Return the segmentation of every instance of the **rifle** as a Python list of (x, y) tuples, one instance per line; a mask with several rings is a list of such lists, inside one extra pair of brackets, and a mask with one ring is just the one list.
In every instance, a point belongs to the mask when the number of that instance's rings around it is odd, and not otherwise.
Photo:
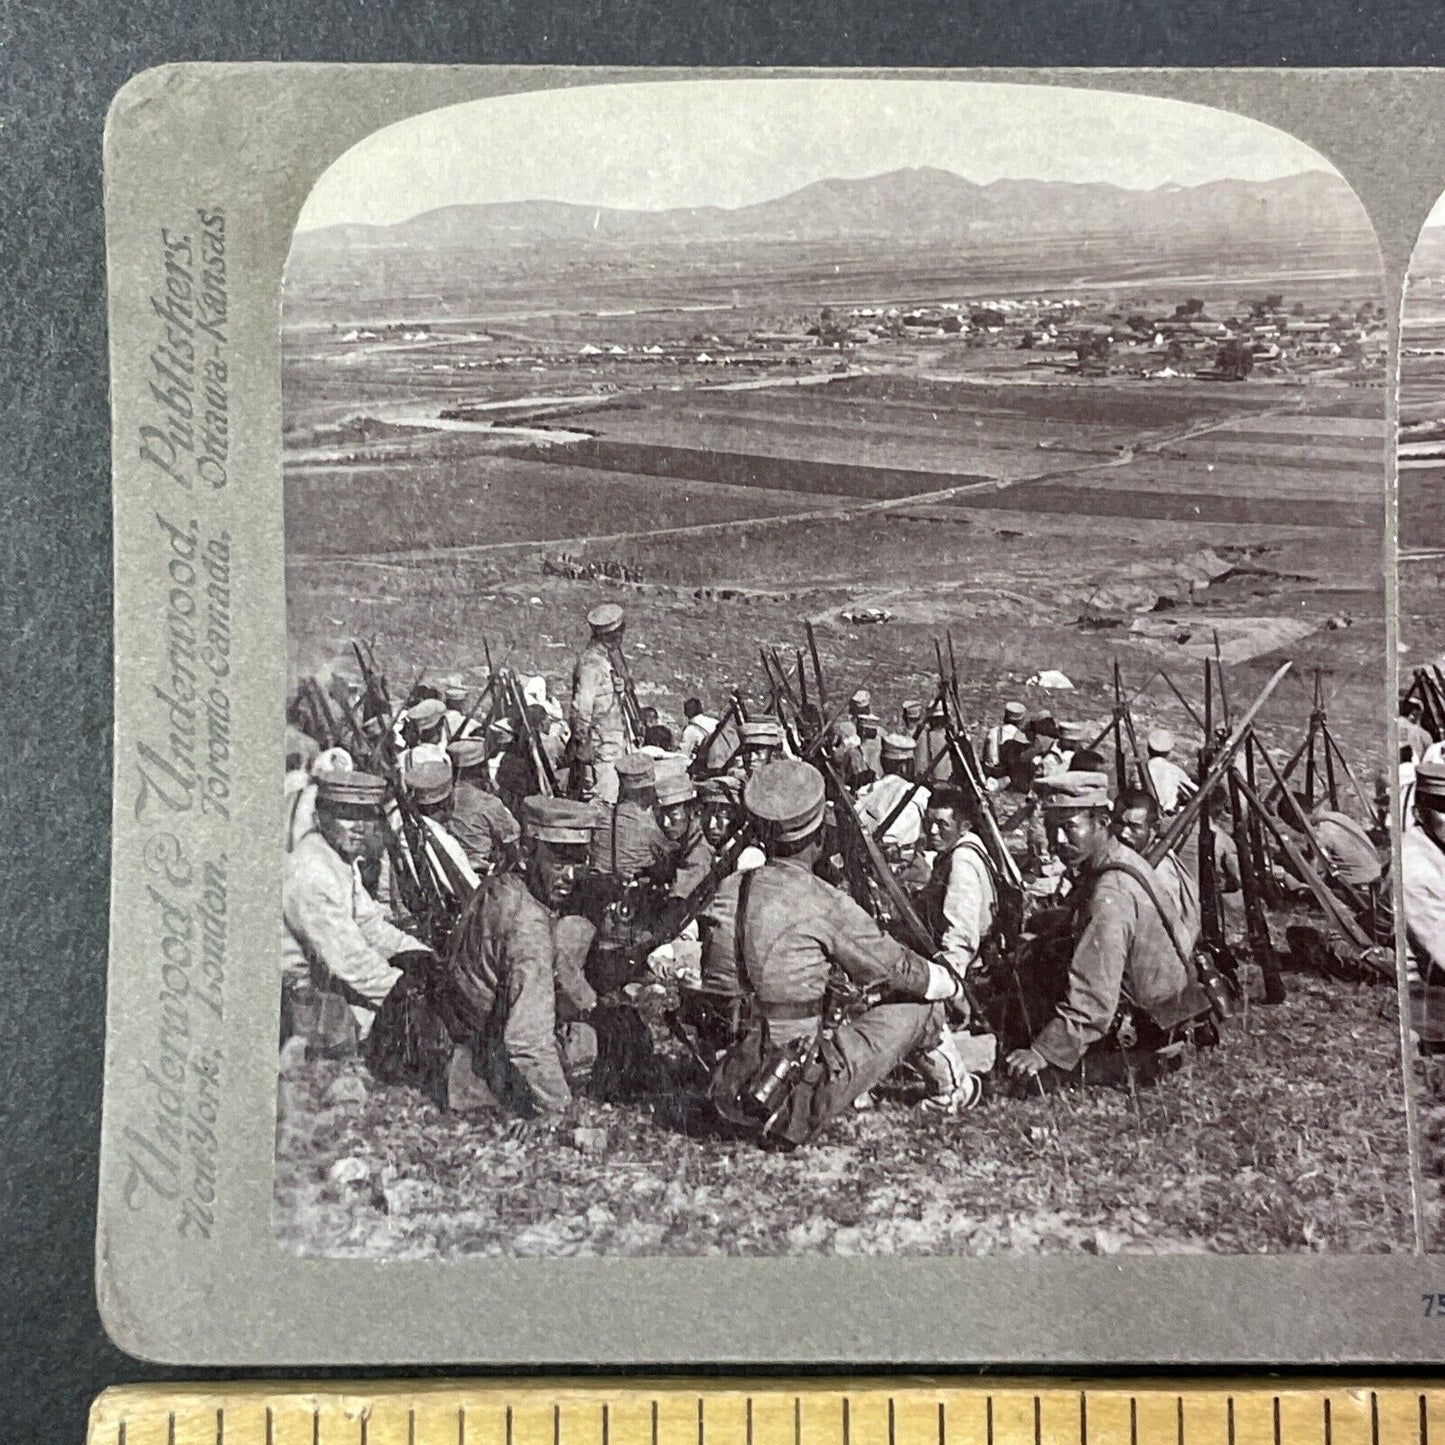
[(550, 759), (543, 748), (527, 712), (527, 706), (516, 677), (510, 670), (504, 668), (498, 675), (504, 703), (516, 714), (519, 736), (527, 749), (539, 792), (547, 796), (556, 796), (558, 789), (557, 780)]
[(812, 660), (819, 708), (822, 712), (827, 712), (827, 699), (819, 653), (812, 621), (805, 619), (804, 623), (806, 636)]
[(696, 779), (702, 773), (723, 771), (731, 760), (731, 755), (724, 763), (722, 769), (709, 769), (707, 763), (712, 749), (736, 711), (736, 696), (730, 698), (727, 706), (706, 740), (697, 750), (688, 768), (689, 775)]
[(610, 658), (621, 673), (623, 681), (620, 697), (625, 723), (633, 746), (639, 748), (644, 745), (646, 738), (646, 728), (641, 715), (641, 708), (629, 665), (619, 643), (608, 648)]
[[(378, 758), (402, 827), (400, 838), (391, 824), (384, 807), (382, 813), (383, 832), (393, 876), (404, 907), (416, 919), (428, 944), (439, 952), (444, 949), (464, 897), (466, 884), (460, 879), (461, 891), (448, 895), (433, 856), (424, 819), (405, 786), (394, 746), (393, 721), (389, 707), (383, 701), (379, 715), (384, 728), (373, 755)], [(386, 698), (385, 682), (353, 643), (368, 697), (380, 701)]]
[(1201, 779), (1198, 790), (1173, 819), (1168, 827), (1149, 849), (1147, 856), (1151, 866), (1156, 866), (1196, 822), (1200, 811), (1213, 791), (1225, 778), (1239, 749), (1251, 734), (1251, 725), (1266, 701), (1292, 667), (1292, 663), (1286, 661), (1273, 674), (1248, 710), (1234, 725), (1229, 736), (1214, 754), (1210, 766)]

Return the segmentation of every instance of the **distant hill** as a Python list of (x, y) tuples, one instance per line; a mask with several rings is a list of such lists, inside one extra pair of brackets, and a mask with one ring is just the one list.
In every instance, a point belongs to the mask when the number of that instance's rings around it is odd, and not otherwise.
[(1004, 179), (980, 185), (943, 169), (915, 167), (861, 179), (825, 179), (778, 198), (735, 208), (711, 207), (648, 211), (590, 207), (552, 200), (459, 205), (432, 210), (391, 225), (342, 224), (297, 234), (297, 255), (316, 255), (337, 248), (416, 248), (467, 252), (538, 243), (641, 243), (791, 240), (818, 242), (873, 239), (902, 241), (996, 240), (1041, 233), (1129, 233), (1161, 237), (1318, 236), (1322, 233), (1369, 234), (1366, 215), (1346, 182), (1327, 171), (1309, 171), (1265, 182), (1225, 180), (1194, 186), (1164, 185), (1151, 190), (1132, 190), (1108, 184)]

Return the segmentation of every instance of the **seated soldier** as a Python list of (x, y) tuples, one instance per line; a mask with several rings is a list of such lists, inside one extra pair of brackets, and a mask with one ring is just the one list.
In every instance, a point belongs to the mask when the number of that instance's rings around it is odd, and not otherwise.
[(497, 1109), (546, 1125), (557, 1123), (570, 1108), (574, 1088), (587, 1081), (597, 1054), (597, 1039), (589, 1017), (598, 1000), (576, 964), (577, 949), (568, 944), (560, 913), (570, 905), (585, 867), (593, 817), (592, 806), (577, 801), (534, 796), (524, 804), (525, 875), (503, 874), (487, 879), (464, 910), (452, 938), (444, 986), (413, 1002), (438, 1012), (455, 1046), (447, 1076), (447, 1103), (453, 1109)]
[[(1197, 868), (1190, 866), (1190, 857), (1197, 858), (1198, 846), (1196, 841), (1187, 855), (1183, 847), (1166, 853), (1154, 870), (1159, 884), (1182, 926), (1182, 935), (1191, 952), (1198, 941), (1201, 925), (1201, 903)], [(1153, 796), (1142, 789), (1132, 788), (1121, 791), (1114, 803), (1111, 828), (1115, 838), (1143, 858), (1157, 837), (1160, 820), (1159, 806)]]
[(285, 931), (282, 964), (282, 1042), (298, 1034), (313, 1052), (339, 1054), (354, 1052), (358, 1038), (365, 1038), (379, 1009), (403, 974), (393, 961), (422, 947), (417, 941), (391, 924), (383, 907), (370, 895), (361, 877), (362, 865), (379, 857), (382, 845), (381, 809), (386, 787), (382, 779), (359, 771), (330, 771), (317, 775), (314, 826), (298, 838), (285, 856), (282, 880), (282, 903)]
[(462, 848), (471, 866), (479, 876), (512, 870), (516, 865), (520, 831), (516, 818), (495, 793), (488, 767), (487, 745), (482, 738), (457, 739), (448, 745), (448, 754), (456, 770), (449, 829)]
[(784, 740), (782, 725), (774, 718), (757, 718), (742, 724), (740, 731), (738, 770), (745, 779), (756, 773), (759, 769), (782, 755)]
[(1445, 985), (1445, 763), (1422, 764), (1417, 771), (1413, 817), (1401, 840), (1401, 863), (1406, 932), (1410, 959), (1421, 981), (1433, 986)]
[(1050, 978), (1046, 970), (1037, 969), (1034, 981), (1046, 1020), (1026, 1045), (1008, 1053), (1006, 1067), (1016, 1081), (1037, 1088), (1110, 1076), (1108, 1067), (1088, 1068), (1090, 1055), (1128, 1045), (1131, 1033), (1147, 1054), (1185, 1038), (1194, 1024), (1208, 1037), (1209, 1000), (1199, 985), (1181, 925), (1149, 865), (1110, 832), (1110, 806), (1106, 775), (1069, 773), (1043, 782), (1046, 815), (1054, 849), (1072, 878), (1066, 941), (1070, 955), (1062, 978)]
[[(726, 880), (720, 891), (705, 976), (715, 974), (718, 993), (729, 987), (748, 996), (751, 1023), (714, 1072), (711, 1095), (722, 1117), (782, 1145), (804, 1144), (904, 1061), (914, 1062), (935, 1089), (935, 1101), (950, 1111), (972, 1106), (981, 1095), (981, 1083), (963, 1067), (940, 1004), (960, 993), (960, 984), (943, 964), (931, 963), (889, 937), (850, 897), (817, 878), (813, 869), (822, 857), (826, 788), (819, 770), (799, 760), (780, 760), (757, 773), (745, 787), (744, 806), (765, 837), (768, 860), (762, 868)], [(830, 991), (843, 986), (855, 1001), (841, 1022), (831, 1018)]]
[(888, 827), (880, 842), (891, 862), (904, 863), (919, 845), (930, 794), (928, 788), (913, 784), (914, 739), (901, 734), (889, 734), (882, 739), (880, 758), (882, 776), (859, 791), (857, 801), (860, 820), (873, 833), (887, 821)]
[(596, 927), (598, 934), (588, 973), (598, 991), (609, 995), (638, 976), (661, 901), (663, 881), (668, 875), (674, 852), (655, 819), (655, 763), (646, 753), (636, 752), (619, 756), (614, 766), (619, 800), (594, 812), (588, 873), (581, 908)]
[(920, 912), (939, 943), (941, 957), (955, 976), (964, 980), (976, 968), (997, 916), (998, 890), (995, 869), (976, 830), (980, 810), (971, 795), (949, 784), (935, 790), (929, 801), (925, 825), (926, 843), (935, 856), (930, 877), (918, 898)]
[[(1336, 894), (1352, 910), (1365, 933), (1379, 942), (1388, 942), (1393, 936), (1388, 886), (1379, 852), (1363, 826), (1345, 813), (1332, 809), (1324, 798), (1312, 809), (1304, 793), (1291, 793), (1280, 811), (1280, 818), (1297, 834), (1312, 836), (1312, 847), (1306, 850)], [(1286, 858), (1287, 873), (1294, 873)]]

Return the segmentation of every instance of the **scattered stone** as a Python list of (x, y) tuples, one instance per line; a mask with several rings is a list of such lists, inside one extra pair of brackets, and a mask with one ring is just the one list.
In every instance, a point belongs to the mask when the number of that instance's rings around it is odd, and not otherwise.
[(370, 1167), (362, 1160), (354, 1156), (344, 1158), (333, 1164), (328, 1172), (328, 1178), (331, 1182), (344, 1185), (354, 1185), (363, 1183), (369, 1180), (371, 1172)]
[(327, 1107), (360, 1106), (367, 1102), (369, 1093), (365, 1083), (356, 1074), (343, 1074), (333, 1081), (323, 1095), (323, 1104)]
[(609, 1141), (608, 1129), (596, 1127), (578, 1127), (573, 1130), (571, 1137), (572, 1146), (581, 1153), (588, 1154), (602, 1153), (607, 1148)]
[(390, 1216), (403, 1217), (415, 1213), (418, 1208), (426, 1202), (429, 1192), (428, 1187), (424, 1182), (413, 1179), (401, 1179), (385, 1186), (381, 1191), (384, 1209)]

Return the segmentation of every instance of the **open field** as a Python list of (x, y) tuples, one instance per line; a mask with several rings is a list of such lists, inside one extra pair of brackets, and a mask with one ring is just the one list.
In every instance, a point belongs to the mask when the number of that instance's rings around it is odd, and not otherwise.
[[(1103, 729), (1119, 660), (1142, 727), (1162, 723), (1196, 746), (1199, 728), (1157, 675), (1162, 667), (1198, 708), (1201, 661), (1219, 649), (1231, 702), (1251, 696), (1284, 658), (1297, 665), (1261, 716), (1260, 735), (1288, 753), (1307, 725), (1312, 668), (1325, 669), (1330, 722), (1368, 796), (1386, 770), (1383, 393), (1321, 368), (1242, 382), (1070, 376), (1004, 344), (902, 335), (843, 355), (793, 341), (748, 369), (717, 366), (707, 348), (761, 327), (792, 335), (817, 308), (1068, 289), (1099, 309), (1170, 308), (1186, 294), (1227, 309), (1268, 288), (1328, 309), (1378, 292), (1371, 246), (1307, 240), (1286, 261), (1241, 244), (1224, 255), (1043, 238), (1025, 265), (1017, 250), (790, 246), (502, 250), (484, 272), (460, 272), (444, 255), (404, 268), (383, 254), (356, 255), (288, 290), (285, 370), (288, 637), (293, 680), (368, 636), (389, 674), (482, 673), (484, 650), (566, 694), (589, 607), (623, 602), (638, 694), (676, 728), (689, 695), (719, 706), (732, 683), (757, 690), (759, 644), (795, 647), (812, 619), (831, 688), (867, 686), (889, 726), (905, 699), (931, 693), (934, 638), (952, 630), (970, 723), (994, 721), (1004, 697)], [(987, 1104), (962, 1119), (930, 1124), (893, 1098), (830, 1129), (803, 1166), (703, 1133), (684, 1089), (639, 1104), (582, 1103), (579, 1123), (607, 1131), (602, 1153), (503, 1141), (494, 1125), (453, 1118), (335, 1065), (311, 1064), (281, 1082), (275, 1222), (288, 1248), (401, 1259), (469, 1254), (884, 1253), (1393, 1250), (1411, 1247), (1410, 1186), (1395, 995), (1388, 988), (1295, 974), (1282, 1009), (1249, 1005), (1220, 1048), (1153, 1089)], [(543, 570), (559, 554), (632, 568), (638, 583), (577, 579)], [(1043, 668), (1064, 671), (1075, 690), (1053, 693), (1027, 681)], [(659, 1044), (662, 994), (641, 996)], [(884, 608), (891, 620), (860, 626), (844, 612)]]

